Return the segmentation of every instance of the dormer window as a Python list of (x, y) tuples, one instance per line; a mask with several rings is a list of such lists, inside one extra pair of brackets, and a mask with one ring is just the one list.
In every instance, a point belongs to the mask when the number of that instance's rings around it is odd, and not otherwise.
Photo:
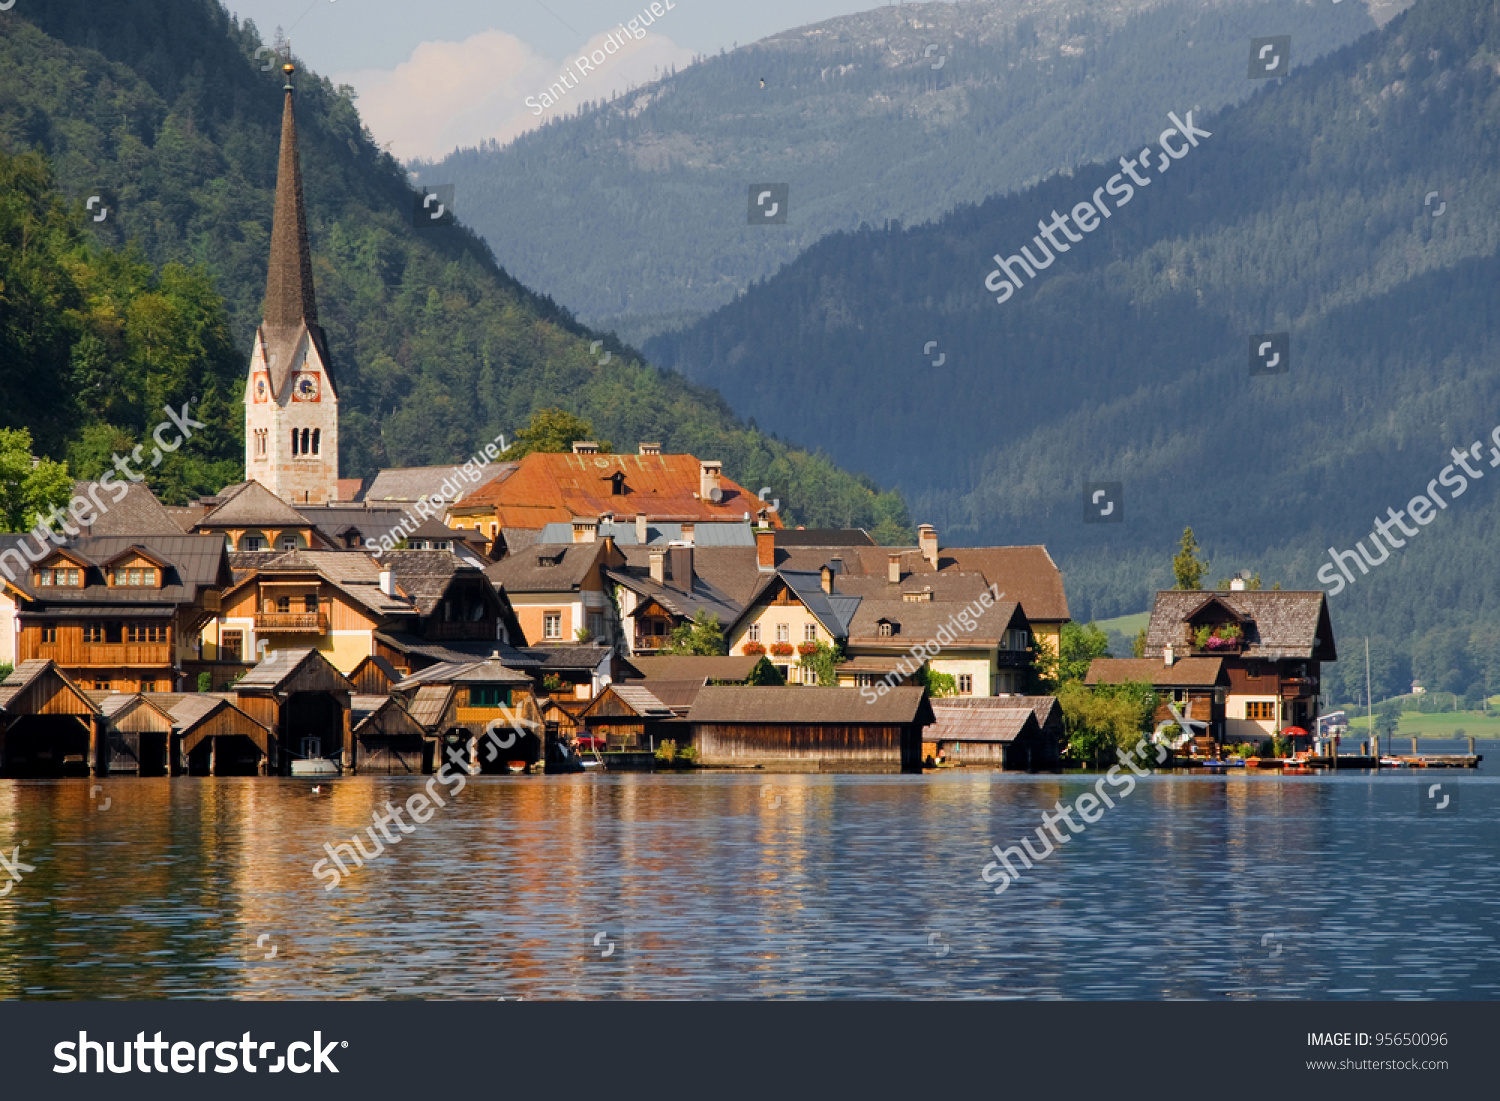
[(81, 587), (81, 570), (76, 567), (49, 567), (37, 571), (36, 578), (37, 587)]
[(881, 620), (878, 625), (878, 633), (880, 637), (892, 637), (895, 633), (896, 624), (888, 620)]
[(112, 584), (117, 587), (157, 587), (157, 572), (154, 568), (132, 566), (115, 568), (112, 572)]
[(619, 496), (625, 494), (625, 474), (621, 471), (616, 471), (610, 475), (612, 495)]

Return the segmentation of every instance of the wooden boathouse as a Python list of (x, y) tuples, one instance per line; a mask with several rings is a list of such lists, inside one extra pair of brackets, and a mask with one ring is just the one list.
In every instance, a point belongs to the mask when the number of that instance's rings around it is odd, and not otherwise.
[(924, 687), (896, 687), (871, 702), (864, 694), (843, 688), (706, 686), (700, 690), (688, 715), (698, 762), (705, 767), (763, 768), (784, 771), (868, 772), (875, 773), (920, 772), (923, 729), (935, 721)]
[(307, 649), (274, 652), (244, 676), (233, 686), (233, 701), (237, 707), (270, 732), (263, 770), (273, 774), (289, 774), (291, 759), (337, 757), (345, 769), (352, 768), (354, 749), (351, 719), (352, 684), (319, 650)]
[(0, 684), (0, 776), (107, 775), (108, 763), (105, 718), (99, 707), (49, 659), (34, 659), (22, 662)]

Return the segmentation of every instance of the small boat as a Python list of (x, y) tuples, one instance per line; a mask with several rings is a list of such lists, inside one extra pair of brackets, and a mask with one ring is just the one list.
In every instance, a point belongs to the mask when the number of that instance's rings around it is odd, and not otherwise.
[(509, 772), (512, 774), (520, 774), (526, 772), (528, 765), (523, 762), (509, 762), (508, 765)]
[(315, 776), (336, 776), (341, 774), (341, 769), (337, 761), (331, 758), (320, 758), (293, 759), (291, 763), (291, 773), (294, 777)]
[(1400, 758), (1387, 756), (1382, 756), (1379, 760), (1380, 767), (1385, 768), (1408, 768), (1410, 763)]

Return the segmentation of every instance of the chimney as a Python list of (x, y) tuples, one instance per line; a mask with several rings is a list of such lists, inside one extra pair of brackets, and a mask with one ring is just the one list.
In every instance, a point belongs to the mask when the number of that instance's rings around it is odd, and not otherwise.
[(391, 570), (382, 570), (379, 574), (379, 588), (382, 593), (391, 597), (395, 597), (393, 578), (393, 574)]
[(585, 518), (575, 518), (572, 523), (573, 544), (596, 542), (597, 530), (597, 521)]
[(635, 526), (636, 540), (639, 545), (646, 545), (649, 538), (646, 513), (637, 513), (635, 516)]
[(574, 441), (572, 445), (572, 453), (577, 454), (596, 454), (600, 451), (597, 442), (591, 441)]
[(651, 580), (658, 584), (665, 585), (664, 560), (665, 555), (663, 551), (656, 550), (649, 552), (649, 573)]
[(700, 462), (700, 499), (716, 503), (722, 500), (721, 478), (722, 462), (705, 460)]
[(695, 543), (695, 524), (690, 522), (685, 522), (681, 524), (681, 540), (690, 546)]
[(930, 564), (935, 571), (938, 567), (938, 537), (937, 530), (933, 525), (924, 524), (919, 526), (919, 545), (922, 555)]
[(834, 572), (829, 565), (826, 564), (821, 567), (820, 574), (820, 580), (822, 589), (825, 594), (832, 594), (834, 590), (833, 580)]
[(896, 553), (888, 555), (888, 582), (891, 584), (899, 584), (902, 578), (901, 555)]
[(773, 529), (762, 528), (755, 532), (758, 568), (760, 572), (770, 572), (775, 570), (775, 533)]
[(1244, 591), (1246, 587), (1246, 583), (1243, 577), (1237, 576), (1231, 579), (1230, 588), (1231, 591)]
[(1164, 646), (1163, 651), (1163, 658), (1165, 667), (1171, 667), (1174, 663), (1175, 659), (1174, 654), (1174, 647), (1169, 644)]
[(661, 444), (658, 442), (640, 442), (638, 450), (639, 456), (659, 456), (661, 453)]
[(674, 544), (669, 547), (669, 552), (671, 579), (670, 585), (682, 593), (690, 594), (693, 590), (694, 569), (693, 564), (693, 548), (691, 544), (684, 545)]

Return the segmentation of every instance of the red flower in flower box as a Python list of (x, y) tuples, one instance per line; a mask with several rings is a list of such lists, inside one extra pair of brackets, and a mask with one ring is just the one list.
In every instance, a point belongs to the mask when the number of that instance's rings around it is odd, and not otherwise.
[(794, 652), (792, 645), (788, 642), (777, 642), (770, 645), (770, 653), (777, 656), (790, 656)]
[(797, 645), (797, 653), (803, 657), (809, 657), (817, 653), (818, 649), (818, 643), (814, 641), (807, 641)]
[(764, 655), (766, 651), (765, 645), (757, 641), (747, 641), (742, 648), (743, 655)]

